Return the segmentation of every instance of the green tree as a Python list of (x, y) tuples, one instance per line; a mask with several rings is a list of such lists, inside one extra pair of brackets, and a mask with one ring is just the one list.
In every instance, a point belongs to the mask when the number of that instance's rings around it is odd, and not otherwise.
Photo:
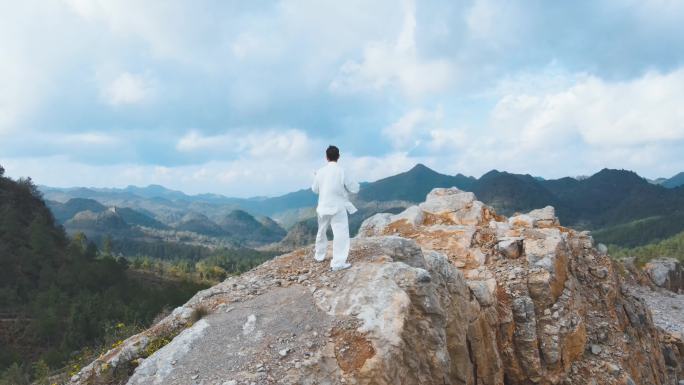
[(28, 177), (26, 178), (20, 178), (17, 182), (21, 188), (25, 189), (33, 199), (34, 198), (42, 199), (42, 194), (39, 190), (37, 186), (33, 183), (32, 178)]
[(33, 372), (34, 384), (39, 385), (49, 385), (49, 381), (50, 369), (46, 362), (42, 359), (33, 364)]
[(107, 235), (103, 241), (102, 252), (104, 255), (108, 256), (112, 255), (113, 246), (112, 245), (112, 239), (110, 235)]
[(132, 263), (132, 267), (135, 269), (140, 269), (142, 266), (142, 258), (138, 257), (137, 257), (133, 259)]
[(145, 270), (151, 270), (152, 266), (152, 262), (150, 258), (148, 257), (143, 257), (141, 264), (141, 268)]
[(28, 374), (23, 367), (16, 363), (14, 363), (8, 368), (4, 371), (0, 377), (0, 385), (29, 385), (30, 382)]
[[(51, 225), (45, 217), (40, 215), (36, 215), (29, 225), (29, 245), (32, 251), (33, 256), (38, 260), (43, 260), (50, 259), (49, 256), (54, 255), (55, 246), (53, 236), (53, 230)], [(34, 266), (35, 271), (38, 271), (38, 267)]]
[(82, 232), (76, 232), (71, 239), (69, 253), (75, 256), (84, 256), (88, 241), (86, 235)]

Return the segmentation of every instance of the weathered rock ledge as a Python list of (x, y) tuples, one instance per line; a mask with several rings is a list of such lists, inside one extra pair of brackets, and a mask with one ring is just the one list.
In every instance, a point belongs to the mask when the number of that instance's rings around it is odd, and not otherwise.
[[(326, 263), (315, 263), (309, 248), (282, 255), (241, 276), (234, 277), (200, 293), (155, 326), (104, 355), (73, 377), (71, 384), (127, 383), (132, 384), (453, 384), (652, 384), (677, 385), (684, 367), (682, 340), (657, 328), (646, 303), (628, 289), (611, 258), (595, 249), (590, 235), (560, 226), (551, 206), (507, 219), (475, 199), (473, 194), (454, 189), (434, 189), (423, 203), (396, 215), (378, 214), (365, 221), (351, 247), (352, 269), (330, 273)], [(151, 346), (164, 337), (172, 341), (149, 356)], [(209, 314), (199, 320), (192, 321), (206, 310)]]

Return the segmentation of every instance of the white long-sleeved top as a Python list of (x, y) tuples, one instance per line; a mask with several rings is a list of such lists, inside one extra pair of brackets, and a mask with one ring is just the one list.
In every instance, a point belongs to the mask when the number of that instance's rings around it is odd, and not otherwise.
[(354, 214), (357, 210), (349, 200), (348, 193), (357, 193), (359, 190), (359, 184), (347, 177), (343, 168), (335, 162), (329, 162), (323, 167), (316, 172), (312, 186), (313, 192), (319, 194), (317, 213), (320, 215), (333, 215), (341, 210), (346, 209), (349, 214)]

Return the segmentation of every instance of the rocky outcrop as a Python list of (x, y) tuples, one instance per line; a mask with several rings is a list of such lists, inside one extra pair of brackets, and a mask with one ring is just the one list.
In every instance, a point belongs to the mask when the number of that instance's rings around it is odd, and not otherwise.
[(658, 258), (650, 261), (642, 268), (648, 275), (652, 282), (657, 286), (671, 291), (677, 293), (684, 293), (684, 268), (678, 260), (673, 258)]
[(507, 383), (585, 383), (589, 377), (600, 383), (668, 384), (677, 382), (668, 365), (681, 360), (681, 353), (675, 359), (666, 360), (661, 351), (661, 332), (654, 325), (649, 312), (641, 301), (630, 293), (623, 292), (621, 279), (614, 264), (607, 255), (595, 249), (590, 235), (560, 226), (552, 206), (507, 218), (501, 217), (475, 199), (472, 194), (454, 189), (436, 189), (428, 195), (425, 203), (420, 205), (423, 213), (422, 223), (411, 222), (396, 216), (370, 218), (362, 227), (360, 234), (377, 236), (392, 234), (416, 240), (423, 248), (442, 252), (463, 271), (470, 289), (483, 310), (495, 304), (496, 312), (491, 327), (496, 333), (498, 356), (488, 356), (479, 361), (475, 355), (474, 365), (483, 370), (501, 370)]
[[(91, 364), (72, 379), (72, 384), (114, 383), (143, 384), (456, 384), (473, 385), (526, 384), (677, 384), (683, 354), (675, 341), (668, 344), (654, 323), (646, 303), (623, 287), (621, 276), (609, 257), (595, 249), (590, 235), (560, 226), (551, 206), (507, 219), (475, 199), (474, 195), (454, 188), (432, 190), (425, 202), (396, 215), (378, 214), (365, 221), (352, 243), (350, 258), (352, 269), (331, 273), (326, 263), (314, 263), (310, 247), (280, 256), (239, 277), (233, 277), (197, 295), (150, 330), (132, 337)], [(159, 340), (171, 342), (157, 350)]]
[(684, 378), (684, 363), (681, 359), (684, 354), (684, 306), (684, 294), (677, 294), (667, 290), (661, 289), (652, 290), (649, 286), (634, 284), (627, 284), (626, 289), (633, 295), (641, 299), (651, 313), (653, 318), (654, 323), (659, 330), (660, 344), (661, 350), (666, 363), (666, 367), (671, 376), (680, 379)]
[[(112, 372), (133, 370), (131, 363), (139, 364), (128, 381), (129, 384), (187, 384), (199, 379), (206, 383), (243, 382), (294, 384), (337, 384), (345, 381), (362, 384), (464, 384), (472, 381), (473, 371), (467, 340), (470, 293), (463, 276), (441, 253), (421, 251), (416, 242), (399, 237), (354, 239), (351, 258), (354, 267), (346, 271), (331, 273), (325, 264), (317, 263), (303, 250), (282, 256), (250, 272), (200, 293), (152, 329), (129, 340), (83, 370), (72, 383), (94, 383)], [(148, 358), (141, 360), (153, 340), (179, 333), (178, 337)], [(212, 314), (191, 325), (192, 314), (199, 305), (211, 309)]]

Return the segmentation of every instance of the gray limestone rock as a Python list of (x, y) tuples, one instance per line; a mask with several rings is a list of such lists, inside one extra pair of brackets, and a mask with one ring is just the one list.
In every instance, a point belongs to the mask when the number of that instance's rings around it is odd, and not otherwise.
[(680, 292), (684, 292), (684, 268), (678, 260), (674, 258), (658, 258), (650, 261), (643, 268), (653, 283), (657, 286), (667, 289), (676, 293)]
[(452, 188), (434, 188), (427, 196), (426, 201), (420, 204), (419, 206), (423, 211), (435, 214), (454, 212), (466, 208), (475, 201), (475, 195), (471, 192), (465, 192), (454, 187)]

